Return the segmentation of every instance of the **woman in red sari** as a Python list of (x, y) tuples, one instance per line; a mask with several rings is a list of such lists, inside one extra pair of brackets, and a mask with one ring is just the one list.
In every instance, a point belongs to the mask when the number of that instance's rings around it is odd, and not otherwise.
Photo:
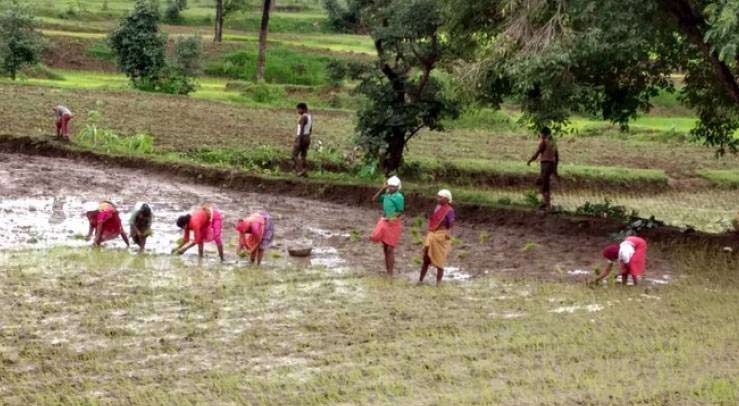
[(104, 242), (114, 239), (119, 236), (123, 239), (127, 246), (130, 246), (127, 236), (124, 230), (118, 213), (115, 207), (112, 203), (105, 201), (97, 203), (86, 203), (83, 207), (89, 223), (89, 230), (85, 240), (90, 240), (94, 233), (95, 237), (94, 242), (94, 246), (99, 246)]
[(265, 249), (270, 245), (273, 235), (273, 228), (269, 215), (265, 212), (260, 212), (252, 214), (245, 219), (240, 219), (235, 227), (239, 235), (239, 246), (237, 249), (237, 254), (248, 253), (252, 264), (256, 262), (258, 267), (261, 263)]
[[(222, 228), (222, 216), (218, 209), (209, 205), (204, 205), (189, 214), (181, 216), (177, 219), (177, 224), (184, 232), (182, 242), (171, 252), (181, 255), (194, 246), (198, 245), (198, 254), (201, 259), (204, 254), (204, 242), (215, 242), (221, 262), (224, 261), (223, 245), (221, 240)], [(193, 241), (190, 241), (190, 233), (194, 234)]]
[(419, 279), (419, 283), (422, 283), (427, 273), (429, 267), (432, 263), (437, 269), (436, 284), (440, 284), (444, 273), (444, 269), (451, 247), (451, 231), (456, 218), (454, 209), (451, 204), (452, 200), (452, 193), (448, 190), (444, 189), (438, 192), (438, 203), (429, 219), (427, 235), (422, 253), (423, 257), (423, 261)]
[(647, 246), (647, 242), (639, 237), (631, 236), (625, 238), (625, 240), (619, 244), (610, 245), (603, 250), (603, 255), (608, 261), (604, 272), (592, 282), (597, 283), (606, 278), (610, 274), (613, 263), (618, 262), (621, 270), (622, 284), (626, 285), (629, 274), (636, 286), (639, 277), (645, 273)]

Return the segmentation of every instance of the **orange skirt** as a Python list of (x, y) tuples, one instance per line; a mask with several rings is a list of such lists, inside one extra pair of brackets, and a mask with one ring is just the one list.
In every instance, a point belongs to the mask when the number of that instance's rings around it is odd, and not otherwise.
[(403, 227), (403, 223), (401, 219), (396, 219), (390, 220), (383, 218), (379, 219), (375, 228), (370, 237), (370, 240), (376, 243), (382, 243), (393, 247), (397, 246), (398, 243), (402, 234)]

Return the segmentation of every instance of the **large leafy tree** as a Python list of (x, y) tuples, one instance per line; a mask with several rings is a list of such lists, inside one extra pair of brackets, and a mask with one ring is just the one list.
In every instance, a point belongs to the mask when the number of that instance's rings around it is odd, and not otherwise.
[(367, 100), (358, 111), (357, 142), (370, 159), (377, 159), (382, 169), (387, 173), (397, 170), (401, 164), (407, 143), (423, 128), (442, 129), (442, 119), (457, 115), (456, 104), (447, 98), (442, 90), (442, 84), (433, 73), (448, 51), (448, 45), (439, 31), (444, 23), (440, 0), (356, 0), (363, 17), (363, 24), (369, 28), (377, 54), (376, 62), (356, 75), (361, 81), (357, 89)]
[(18, 0), (7, 0), (0, 3), (0, 70), (15, 80), (18, 72), (23, 65), (37, 63), (42, 46), (42, 41), (35, 29), (35, 20), (27, 6)]
[(121, 71), (127, 75), (135, 86), (139, 86), (144, 82), (157, 81), (166, 67), (165, 53), (167, 40), (166, 35), (160, 32), (158, 24), (160, 16), (157, 3), (149, 0), (137, 0), (134, 8), (131, 13), (121, 19), (119, 26), (109, 35), (109, 43), (117, 58), (118, 65)]
[(737, 13), (739, 0), (605, 0), (596, 2), (588, 0), (483, 0), (472, 2), (449, 0), (449, 29), (461, 55), (476, 63), (464, 70), (481, 99), (497, 104), (505, 96), (512, 96), (521, 103), (525, 119), (534, 126), (564, 124), (571, 113), (595, 114), (626, 127), (639, 111), (650, 109), (650, 99), (662, 90), (676, 90), (672, 74), (681, 72), (686, 75), (679, 92), (682, 101), (697, 111), (700, 121), (692, 133), (708, 144), (717, 146), (721, 154), (728, 148), (735, 151), (739, 142), (732, 134), (739, 126), (739, 98), (737, 52), (739, 37), (737, 33)]

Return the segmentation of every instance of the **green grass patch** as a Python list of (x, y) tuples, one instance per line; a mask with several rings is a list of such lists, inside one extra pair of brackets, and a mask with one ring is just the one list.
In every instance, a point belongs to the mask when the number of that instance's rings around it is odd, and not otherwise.
[(707, 169), (698, 171), (699, 175), (717, 185), (726, 187), (735, 188), (739, 188), (739, 170), (712, 170)]
[[(532, 176), (538, 173), (538, 164), (527, 165), (519, 161), (501, 161), (470, 159), (455, 159), (442, 161), (425, 159), (416, 159), (408, 162), (407, 169), (410, 174), (427, 174), (431, 176), (446, 178), (493, 176), (507, 177), (512, 176)], [(560, 164), (559, 169), (560, 175), (564, 177), (620, 185), (628, 185), (634, 183), (649, 183), (663, 185), (667, 185), (668, 178), (664, 171), (655, 169), (646, 169), (626, 168), (610, 166), (596, 166), (573, 164)]]
[[(300, 52), (292, 48), (281, 46), (273, 46), (269, 48), (265, 69), (265, 80), (270, 83), (305, 85), (315, 86), (327, 84), (326, 66), (332, 58), (327, 56), (304, 51)], [(256, 76), (256, 63), (258, 51), (256, 43), (246, 43), (245, 49), (230, 53), (217, 60), (210, 61), (204, 70), (208, 75), (244, 80), (254, 80)]]
[(110, 61), (115, 61), (116, 57), (113, 51), (107, 43), (106, 41), (97, 41), (86, 49), (85, 51), (88, 55), (96, 58), (101, 60)]

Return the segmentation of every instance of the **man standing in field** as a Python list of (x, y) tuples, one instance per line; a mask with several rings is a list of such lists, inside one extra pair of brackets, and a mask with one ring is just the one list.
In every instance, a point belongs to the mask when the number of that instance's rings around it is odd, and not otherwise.
[(297, 105), (297, 110), (299, 117), (297, 127), (297, 132), (292, 152), (292, 158), (293, 164), (299, 176), (305, 176), (307, 173), (307, 156), (311, 141), (312, 127), (312, 116), (309, 114), (307, 104), (302, 102)]
[(547, 127), (543, 127), (540, 132), (540, 140), (538, 148), (536, 152), (526, 164), (529, 165), (538, 158), (540, 159), (540, 175), (537, 181), (543, 200), (543, 204), (539, 208), (546, 211), (551, 210), (551, 176), (558, 177), (558, 170), (559, 156), (557, 146), (551, 138), (551, 130)]

